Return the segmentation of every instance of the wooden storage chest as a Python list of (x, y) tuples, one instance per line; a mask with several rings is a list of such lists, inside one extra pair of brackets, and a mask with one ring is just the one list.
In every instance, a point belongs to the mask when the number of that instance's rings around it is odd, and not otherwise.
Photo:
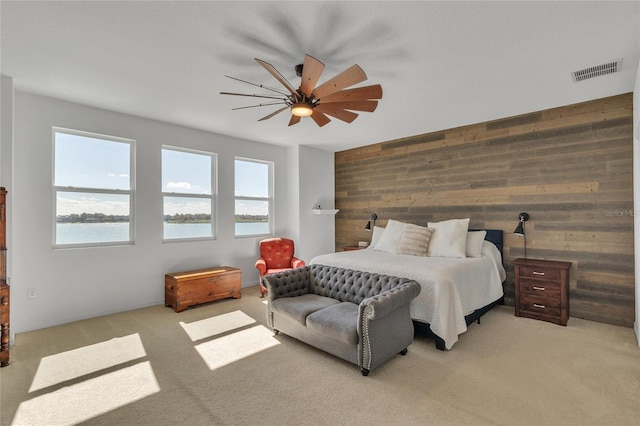
[(217, 300), (232, 297), (237, 299), (241, 298), (241, 269), (225, 266), (211, 268), (191, 271), (165, 274), (165, 306), (173, 307), (176, 312), (180, 312), (192, 306)]

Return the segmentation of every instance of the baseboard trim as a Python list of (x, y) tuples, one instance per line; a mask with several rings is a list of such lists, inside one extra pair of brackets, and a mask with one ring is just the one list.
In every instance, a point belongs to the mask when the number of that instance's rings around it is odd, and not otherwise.
[(14, 335), (14, 342), (15, 340), (15, 336), (24, 333), (58, 326), (84, 320), (88, 319), (101, 317), (133, 310), (146, 308), (160, 305), (164, 305), (164, 300), (160, 301), (154, 301), (152, 302), (134, 305), (122, 306), (114, 309), (89, 313), (85, 315), (67, 317), (47, 323), (38, 323), (30, 324), (23, 328), (16, 329)]

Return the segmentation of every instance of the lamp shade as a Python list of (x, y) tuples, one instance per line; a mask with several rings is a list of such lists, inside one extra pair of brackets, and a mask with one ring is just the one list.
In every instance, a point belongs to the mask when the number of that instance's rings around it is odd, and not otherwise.
[(372, 230), (372, 226), (371, 221), (373, 221), (373, 225), (375, 228), (375, 222), (377, 219), (377, 214), (373, 213), (370, 217), (370, 219), (366, 225), (364, 229), (368, 231), (370, 231)]
[(524, 257), (526, 260), (526, 253), (527, 253), (525, 229), (524, 225), (525, 221), (529, 220), (529, 214), (524, 212), (523, 212), (519, 214), (519, 222), (514, 232), (515, 235), (522, 236), (524, 240)]
[(524, 236), (525, 234), (523, 223), (525, 222), (521, 221), (517, 226), (515, 230), (514, 229), (514, 234), (521, 236)]

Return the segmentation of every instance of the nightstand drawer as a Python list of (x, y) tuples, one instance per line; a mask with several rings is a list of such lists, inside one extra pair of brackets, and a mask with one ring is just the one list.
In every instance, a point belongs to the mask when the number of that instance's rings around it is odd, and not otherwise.
[(554, 299), (550, 298), (541, 298), (529, 295), (521, 295), (520, 300), (520, 312), (524, 311), (537, 314), (556, 317), (560, 317), (560, 301), (558, 298)]
[(520, 277), (523, 278), (537, 279), (549, 281), (554, 281), (559, 282), (560, 278), (560, 270), (556, 269), (542, 267), (524, 266), (520, 266)]
[(519, 282), (519, 290), (524, 294), (529, 294), (534, 295), (538, 297), (546, 297), (560, 299), (561, 290), (560, 283), (551, 281), (540, 281), (522, 278), (521, 278)]

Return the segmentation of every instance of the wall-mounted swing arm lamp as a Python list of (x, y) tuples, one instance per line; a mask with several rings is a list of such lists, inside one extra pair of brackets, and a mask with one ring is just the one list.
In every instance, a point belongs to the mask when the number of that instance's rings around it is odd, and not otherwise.
[[(371, 213), (370, 219), (366, 225), (364, 229), (368, 231), (371, 231), (374, 226), (375, 228), (375, 222), (377, 219), (377, 214), (373, 213), (372, 215)], [(373, 227), (371, 223), (371, 222), (373, 221)]]
[(526, 260), (526, 238), (524, 222), (528, 221), (530, 217), (528, 213), (522, 212), (519, 216), (519, 222), (514, 232), (515, 235), (522, 236), (524, 240), (524, 257)]

